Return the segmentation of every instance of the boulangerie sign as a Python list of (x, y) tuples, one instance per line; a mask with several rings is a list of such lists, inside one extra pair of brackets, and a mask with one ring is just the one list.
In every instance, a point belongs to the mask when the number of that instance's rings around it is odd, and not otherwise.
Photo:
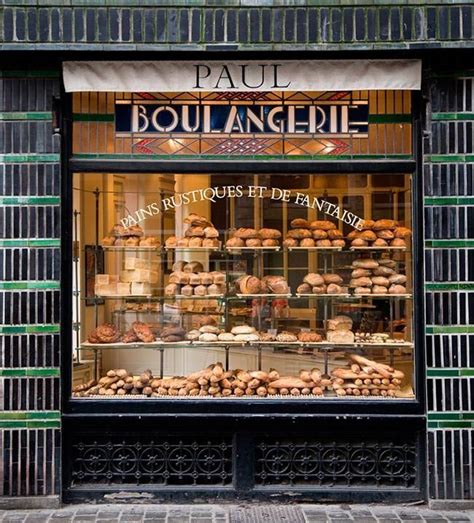
[(194, 92), (227, 91), (243, 92), (254, 91), (295, 91), (322, 90), (327, 91), (392, 89), (403, 90), (419, 90), (421, 86), (421, 60), (359, 60), (257, 61), (250, 61), (113, 61), (84, 61), (63, 63), (64, 84), (67, 92), (86, 92), (90, 91), (107, 92), (175, 92), (179, 91)]

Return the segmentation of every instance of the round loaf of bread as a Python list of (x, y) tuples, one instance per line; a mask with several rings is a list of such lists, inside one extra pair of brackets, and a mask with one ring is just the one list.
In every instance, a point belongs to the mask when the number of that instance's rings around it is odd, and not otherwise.
[(165, 246), (168, 247), (172, 247), (176, 246), (177, 242), (177, 237), (175, 236), (169, 236), (165, 241)]
[(375, 294), (386, 294), (388, 293), (388, 289), (387, 286), (375, 285), (372, 288), (372, 293)]
[(406, 243), (404, 239), (400, 238), (394, 238), (390, 243), (391, 246), (396, 247), (406, 247)]
[(196, 285), (198, 286), (194, 287), (194, 295), (199, 296), (205, 296), (208, 294), (207, 291), (207, 286), (201, 285)]
[(220, 245), (220, 243), (218, 239), (214, 238), (204, 238), (202, 241), (202, 246), (205, 247), (213, 247), (211, 248), (219, 247)]
[(355, 229), (351, 231), (347, 234), (347, 239), (349, 240), (353, 240), (360, 237), (361, 231), (355, 230)]
[(223, 288), (221, 285), (217, 284), (212, 284), (207, 287), (208, 292), (208, 295), (210, 295), (214, 296), (223, 294)]
[(388, 229), (383, 229), (385, 230), (378, 230), (376, 233), (378, 238), (381, 238), (386, 240), (390, 240), (394, 238), (394, 233), (392, 230)]
[(328, 232), (321, 229), (313, 229), (312, 232), (313, 238), (317, 240), (318, 239), (326, 239), (328, 236)]
[(315, 240), (311, 238), (305, 238), (301, 240), (299, 246), (302, 247), (314, 247), (315, 245)]
[(255, 341), (259, 341), (259, 335), (255, 333), (252, 333), (248, 334), (236, 334), (234, 338), (235, 341), (248, 341), (246, 342)]
[(262, 246), (262, 242), (260, 238), (250, 238), (245, 240), (245, 245), (248, 247), (260, 247)]
[(332, 245), (331, 240), (325, 239), (320, 239), (315, 242), (317, 247), (331, 247)]
[(334, 239), (336, 240), (331, 240), (331, 246), (335, 247), (339, 247), (344, 248), (345, 246), (345, 240), (343, 239)]
[(405, 275), (401, 274), (394, 274), (390, 276), (389, 276), (388, 280), (390, 283), (391, 284), (404, 284), (407, 282), (407, 278)]
[(204, 236), (207, 238), (218, 238), (219, 234), (218, 230), (214, 227), (209, 226), (204, 228)]
[(276, 341), (283, 342), (285, 343), (298, 341), (298, 339), (296, 335), (287, 331), (284, 331), (276, 335)]
[(241, 247), (245, 246), (245, 242), (243, 239), (236, 237), (231, 237), (233, 238), (229, 238), (226, 242), (226, 246), (229, 247)]
[(179, 238), (178, 240), (177, 238), (176, 246), (179, 247), (188, 247), (189, 245), (189, 238)]
[(297, 247), (298, 245), (298, 240), (294, 238), (286, 238), (283, 242), (283, 246), (288, 247)]
[(201, 333), (197, 329), (193, 329), (186, 334), (186, 339), (190, 341), (194, 341), (198, 340)]
[(179, 271), (183, 272), (183, 270), (187, 262), (183, 260), (179, 261), (176, 261), (172, 266), (172, 271), (175, 272)]
[(354, 269), (351, 273), (351, 278), (357, 278), (371, 276), (372, 272), (371, 270), (367, 269)]
[(376, 260), (369, 258), (360, 258), (353, 261), (352, 265), (354, 268), (375, 269), (379, 266), (379, 264)]
[(252, 228), (240, 228), (235, 231), (233, 236), (237, 238), (248, 239), (253, 238), (257, 238), (258, 236), (258, 231)]
[(210, 273), (206, 272), (201, 272), (197, 275), (200, 279), (200, 283), (204, 285), (209, 285), (213, 283), (213, 277)]
[(221, 341), (233, 341), (234, 339), (234, 335), (231, 333), (227, 332), (223, 332), (223, 333), (218, 334), (218, 340)]
[(324, 284), (325, 285), (313, 286), (312, 289), (312, 294), (326, 294), (327, 288), (328, 287)]
[(343, 278), (340, 275), (332, 273), (327, 273), (322, 275), (322, 277), (324, 281), (324, 283), (328, 284), (332, 283), (336, 284), (340, 284), (343, 282)]
[(192, 226), (199, 226), (203, 227), (212, 226), (212, 223), (209, 221), (204, 217), (195, 213), (191, 213), (184, 219), (184, 223), (188, 224)]
[(343, 293), (343, 288), (339, 285), (334, 283), (330, 283), (327, 287), (327, 291), (326, 289), (327, 294), (339, 294)]
[(213, 333), (206, 333), (208, 332), (200, 334), (199, 339), (199, 341), (208, 342), (214, 342), (218, 341), (218, 337), (217, 334)]
[(125, 246), (138, 246), (140, 242), (140, 239), (137, 237), (127, 237), (125, 241)]
[(397, 263), (396, 262), (396, 261), (390, 258), (380, 258), (378, 261), (379, 265), (384, 266), (391, 268), (396, 268)]
[(217, 334), (221, 331), (220, 330), (217, 326), (213, 325), (204, 325), (199, 328), (199, 332), (202, 333), (210, 333)]
[(107, 236), (103, 238), (102, 239), (100, 243), (102, 244), (100, 245), (106, 246), (110, 246), (114, 245), (115, 241), (115, 236)]
[(389, 279), (383, 276), (373, 276), (371, 279), (373, 285), (388, 287), (389, 287), (390, 283)]
[(388, 277), (394, 274), (395, 274), (395, 272), (393, 268), (383, 266), (379, 266), (378, 268), (373, 270), (373, 275), (376, 276), (381, 276)]
[(242, 334), (251, 334), (256, 332), (256, 330), (254, 327), (247, 325), (238, 325), (240, 326), (235, 326), (231, 329), (231, 333), (235, 335)]
[(350, 285), (354, 287), (370, 287), (373, 285), (372, 281), (370, 277), (361, 277), (359, 278), (351, 279), (350, 281)]
[(287, 294), (290, 290), (288, 284), (283, 276), (265, 276), (262, 281), (268, 288), (271, 293), (278, 294)]
[(405, 286), (397, 284), (394, 284), (389, 287), (389, 293), (392, 294), (404, 294), (407, 292)]
[(367, 287), (356, 287), (354, 290), (354, 294), (357, 295), (364, 295), (371, 294), (372, 292), (371, 288)]
[(261, 281), (257, 277), (251, 276), (245, 276), (239, 281), (240, 292), (243, 294), (257, 294), (261, 293), (262, 289), (262, 285)]
[(361, 238), (356, 238), (351, 241), (351, 246), (356, 247), (363, 247), (368, 246), (368, 241), (365, 240)]
[(324, 284), (324, 278), (320, 275), (316, 273), (309, 273), (304, 277), (303, 282), (308, 284), (312, 286), (319, 286)]
[(189, 240), (189, 247), (202, 247), (203, 243), (203, 238), (199, 237), (191, 237)]
[(406, 227), (397, 227), (394, 232), (394, 234), (396, 238), (409, 239), (412, 234), (412, 230)]
[(343, 232), (338, 229), (332, 229), (327, 231), (328, 238), (332, 240), (337, 239), (342, 239), (343, 237)]
[(304, 228), (305, 229), (310, 228), (310, 222), (305, 219), (299, 218), (294, 218), (290, 223), (290, 227), (294, 229), (300, 228)]
[(186, 229), (185, 234), (186, 237), (204, 237), (205, 235), (204, 228), (200, 226), (191, 226)]
[(371, 230), (365, 230), (360, 233), (359, 238), (369, 242), (375, 241), (377, 239), (377, 235)]
[(312, 292), (312, 286), (307, 283), (302, 283), (297, 287), (296, 292), (299, 294), (311, 294)]
[(267, 228), (263, 228), (258, 231), (259, 238), (264, 239), (276, 239), (281, 238), (282, 235), (280, 231), (276, 229)]
[(312, 234), (310, 230), (308, 229), (299, 228), (297, 229), (293, 229), (289, 231), (288, 230), (287, 237), (289, 238), (300, 239), (307, 238), (311, 238)]
[(335, 229), (337, 228), (335, 224), (332, 222), (328, 220), (315, 220), (310, 223), (310, 228), (313, 229), (321, 229), (326, 231), (330, 230)]
[(366, 220), (364, 220), (361, 227), (361, 230), (365, 230), (372, 229), (375, 223), (375, 221), (370, 219)]
[(376, 247), (383, 247), (388, 246), (388, 242), (384, 239), (380, 238), (377, 238), (373, 243), (372, 245)]
[(376, 220), (372, 228), (376, 231), (387, 229), (394, 229), (396, 228), (398, 224), (395, 220), (387, 219)]
[(185, 285), (181, 287), (181, 290), (180, 294), (186, 296), (192, 296), (194, 292), (194, 288), (190, 285)]
[(190, 273), (189, 276), (189, 284), (192, 285), (198, 285), (202, 284), (200, 275), (195, 273)]
[(279, 246), (279, 240), (277, 239), (273, 239), (269, 238), (267, 239), (263, 239), (262, 242), (262, 246), (267, 247), (274, 247)]

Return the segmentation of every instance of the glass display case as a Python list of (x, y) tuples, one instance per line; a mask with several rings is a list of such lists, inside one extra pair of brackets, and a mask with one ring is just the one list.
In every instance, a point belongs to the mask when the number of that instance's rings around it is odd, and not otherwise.
[(410, 174), (357, 174), (299, 175), (107, 174), (75, 173), (73, 183), (74, 195), (73, 398), (83, 401), (90, 399), (210, 400), (313, 400), (330, 401), (351, 400), (384, 401), (415, 398), (413, 319), (412, 196)]

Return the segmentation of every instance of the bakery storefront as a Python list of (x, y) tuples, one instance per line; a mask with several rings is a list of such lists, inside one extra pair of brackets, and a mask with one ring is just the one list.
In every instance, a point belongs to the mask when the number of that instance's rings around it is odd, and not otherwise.
[(421, 65), (417, 60), (166, 62), (66, 62), (64, 71), (70, 135), (63, 211), (64, 241), (68, 249), (63, 282), (64, 375), (64, 487), (67, 500), (133, 495), (138, 498), (160, 500), (253, 499), (416, 500), (425, 497), (425, 421), (424, 416), (422, 266), (418, 113)]

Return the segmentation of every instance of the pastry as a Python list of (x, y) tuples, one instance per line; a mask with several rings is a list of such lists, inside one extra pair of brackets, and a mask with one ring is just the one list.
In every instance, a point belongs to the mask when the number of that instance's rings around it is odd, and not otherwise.
[(175, 283), (171, 283), (167, 285), (166, 285), (164, 289), (164, 292), (165, 296), (174, 296), (178, 293), (179, 287), (179, 285)]
[(372, 281), (370, 277), (361, 277), (359, 278), (355, 278), (350, 280), (350, 285), (354, 287), (370, 287), (373, 285)]
[(342, 239), (343, 237), (343, 233), (338, 229), (331, 229), (327, 231), (327, 235), (329, 239), (333, 240), (338, 239)]
[(198, 261), (192, 261), (183, 266), (183, 271), (186, 273), (190, 273), (194, 272), (196, 273), (203, 272), (204, 268), (202, 263)]
[(392, 284), (389, 288), (389, 293), (392, 294), (404, 294), (407, 292), (405, 286), (397, 284)]
[(379, 265), (377, 261), (373, 259), (369, 258), (360, 258), (353, 261), (352, 266), (356, 268), (372, 269), (376, 269)]
[(385, 229), (383, 230), (378, 230), (377, 233), (376, 232), (378, 238), (381, 238), (386, 240), (390, 240), (394, 238), (395, 237), (394, 232), (393, 232), (389, 229)]
[(218, 230), (214, 227), (210, 226), (204, 228), (204, 236), (207, 238), (218, 238), (219, 234)]
[(325, 239), (318, 239), (320, 240), (316, 240), (316, 246), (319, 247), (331, 247), (332, 243), (331, 244), (331, 240)]
[(396, 238), (409, 239), (412, 234), (412, 230), (406, 227), (396, 227), (394, 231), (394, 235)]
[(259, 237), (264, 240), (265, 239), (277, 239), (281, 238), (282, 235), (280, 231), (275, 229), (267, 228), (263, 228), (258, 231), (258, 233)]
[(120, 335), (118, 331), (115, 326), (111, 324), (105, 323), (95, 328), (89, 335), (88, 340), (91, 343), (117, 343), (120, 339)]
[(155, 336), (152, 331), (149, 325), (143, 322), (137, 321), (132, 323), (132, 328), (135, 334), (142, 342), (149, 343), (155, 341)]
[(298, 341), (298, 339), (296, 335), (292, 333), (285, 331), (284, 331), (276, 335), (276, 341), (286, 343)]
[(245, 240), (245, 245), (248, 247), (260, 247), (262, 246), (262, 242), (261, 239), (257, 238), (250, 238)]
[(305, 238), (300, 241), (300, 247), (314, 247), (315, 245), (315, 240), (312, 238)]
[(321, 342), (323, 337), (319, 334), (315, 332), (300, 332), (297, 337), (299, 342), (310, 343), (314, 343)]
[(312, 231), (312, 235), (314, 239), (324, 239), (328, 237), (328, 233), (325, 231), (321, 229), (315, 229), (313, 230)]
[(390, 242), (390, 246), (397, 247), (406, 247), (406, 243), (404, 239), (400, 238), (395, 238)]
[(220, 241), (215, 238), (204, 238), (202, 241), (202, 247), (212, 248), (216, 248), (220, 246)]
[(324, 280), (322, 276), (316, 273), (309, 273), (304, 277), (303, 282), (308, 284), (313, 287), (314, 286), (319, 286), (324, 284)]
[(405, 275), (399, 274), (393, 274), (388, 277), (388, 280), (390, 284), (404, 284), (407, 282), (407, 278)]
[(261, 293), (262, 289), (262, 285), (261, 281), (257, 278), (253, 276), (244, 276), (239, 283), (240, 292), (243, 294), (257, 294)]
[(203, 285), (196, 285), (198, 286), (194, 287), (194, 295), (199, 296), (205, 296), (208, 294), (207, 289), (207, 287)]
[(283, 246), (288, 247), (297, 247), (298, 245), (298, 240), (294, 238), (286, 238), (283, 242)]
[(216, 284), (212, 284), (207, 287), (207, 291), (208, 295), (216, 296), (217, 295), (222, 295), (223, 293), (223, 289), (221, 285)]
[(290, 227), (294, 229), (303, 228), (308, 229), (306, 228), (310, 228), (310, 224), (306, 219), (298, 218), (294, 218), (290, 223)]
[(376, 220), (373, 226), (373, 230), (376, 231), (387, 229), (394, 229), (397, 227), (397, 223), (395, 220), (387, 219)]
[(324, 283), (328, 284), (333, 283), (337, 284), (341, 284), (343, 281), (342, 277), (337, 274), (329, 273), (327, 273), (322, 275), (322, 277), (324, 281)]
[(171, 236), (165, 240), (165, 246), (168, 247), (175, 247), (177, 244), (177, 240), (176, 236)]
[(336, 239), (331, 241), (331, 245), (334, 247), (341, 247), (341, 248), (345, 247), (345, 240), (343, 239)]
[(312, 286), (307, 283), (302, 283), (297, 287), (296, 292), (299, 294), (308, 294), (312, 293)]
[(188, 247), (189, 245), (189, 238), (179, 238), (178, 240), (177, 238), (176, 245), (178, 247)]
[(245, 246), (245, 242), (243, 239), (235, 237), (232, 237), (226, 241), (226, 246), (229, 247), (241, 247)]
[(287, 232), (287, 238), (300, 239), (307, 238), (311, 238), (312, 234), (310, 230), (308, 229), (299, 228), (297, 229), (293, 229)]
[(235, 231), (233, 236), (237, 238), (247, 239), (252, 238), (258, 238), (258, 231), (252, 228), (240, 228)]
[(202, 247), (203, 243), (203, 239), (199, 237), (191, 237), (189, 240), (189, 247)]
[(310, 224), (310, 228), (313, 229), (321, 229), (326, 231), (337, 228), (335, 224), (333, 222), (326, 220), (315, 220), (317, 221), (312, 221)]
[(267, 247), (274, 247), (279, 246), (279, 240), (275, 239), (266, 239), (262, 240), (262, 246)]
[[(372, 282), (375, 287), (375, 285), (380, 286), (389, 287), (390, 283), (389, 279), (383, 276), (373, 276), (371, 279)], [(373, 291), (374, 293), (376, 292), (374, 291)]]
[(209, 273), (205, 272), (201, 272), (197, 274), (201, 284), (205, 285), (209, 285), (213, 283), (213, 276)]
[(190, 285), (185, 285), (181, 287), (181, 295), (186, 296), (192, 296), (194, 292), (194, 288)]
[(260, 331), (259, 336), (260, 341), (267, 342), (271, 342), (276, 340), (275, 335), (272, 334), (267, 332), (261, 332)]
[(100, 245), (107, 246), (113, 246), (115, 242), (116, 238), (113, 236), (107, 236), (103, 238), (102, 239), (100, 243), (102, 244)]

